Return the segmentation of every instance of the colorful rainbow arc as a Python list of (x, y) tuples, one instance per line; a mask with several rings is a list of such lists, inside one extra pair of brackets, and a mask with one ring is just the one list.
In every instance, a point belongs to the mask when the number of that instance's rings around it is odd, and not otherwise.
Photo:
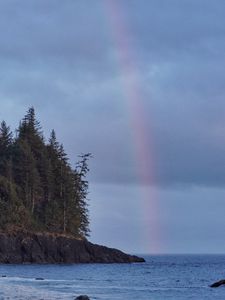
[(135, 63), (135, 58), (133, 49), (129, 46), (129, 42), (131, 35), (127, 28), (127, 23), (123, 14), (122, 6), (119, 3), (119, 1), (111, 0), (104, 1), (106, 14), (108, 18), (113, 40), (118, 57), (117, 58), (119, 71), (122, 76), (122, 86), (124, 98), (127, 104), (130, 121), (130, 124), (133, 135), (135, 157), (137, 164), (137, 174), (143, 187), (141, 189), (143, 198), (145, 203), (144, 212), (144, 219), (148, 220), (147, 224), (145, 224), (146, 230), (146, 236), (144, 238), (148, 244), (148, 251), (152, 253), (158, 253), (162, 249), (160, 238), (161, 234), (158, 222), (157, 223), (158, 208), (156, 196), (152, 189), (146, 186), (155, 182), (154, 173), (154, 165), (152, 140), (150, 140), (149, 131), (146, 130), (147, 127), (145, 123), (146, 120), (145, 111), (143, 107), (143, 99), (138, 69)]

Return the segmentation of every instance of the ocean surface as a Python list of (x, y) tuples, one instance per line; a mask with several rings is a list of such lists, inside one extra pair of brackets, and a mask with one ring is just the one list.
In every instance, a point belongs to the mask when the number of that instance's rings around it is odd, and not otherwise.
[[(64, 299), (72, 299), (81, 294), (87, 294), (91, 299), (124, 300), (138, 300), (193, 299), (225, 299), (225, 287), (215, 288), (209, 288), (210, 284), (225, 277), (225, 255), (156, 255), (154, 256), (144, 256), (147, 263), (127, 264), (89, 264), (67, 265), (0, 265), (0, 299), (41, 299), (45, 300)], [(41, 278), (44, 280), (38, 280), (35, 278)]]

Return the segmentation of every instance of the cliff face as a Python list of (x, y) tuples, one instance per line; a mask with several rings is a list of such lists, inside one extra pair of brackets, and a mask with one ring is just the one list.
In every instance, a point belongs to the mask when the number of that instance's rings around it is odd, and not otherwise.
[(87, 241), (79, 240), (64, 236), (56, 236), (48, 234), (24, 233), (20, 232), (18, 233), (0, 233), (0, 263), (121, 263), (144, 262), (144, 259), (126, 254), (116, 249), (109, 248), (102, 246), (93, 244)]

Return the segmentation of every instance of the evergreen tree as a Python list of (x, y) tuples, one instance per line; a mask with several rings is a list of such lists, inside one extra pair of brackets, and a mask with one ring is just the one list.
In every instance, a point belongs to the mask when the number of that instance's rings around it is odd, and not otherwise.
[(91, 157), (91, 153), (87, 153), (80, 156), (81, 160), (77, 163), (77, 165), (76, 169), (74, 173), (75, 181), (75, 188), (77, 196), (76, 198), (77, 206), (79, 213), (80, 221), (79, 228), (79, 232), (81, 236), (89, 236), (89, 222), (87, 198), (88, 192), (88, 181), (86, 180), (86, 176), (89, 171), (88, 165), (88, 161)]
[(52, 130), (48, 144), (45, 143), (40, 124), (36, 119), (34, 108), (30, 107), (25, 116), (20, 123), (15, 139), (4, 121), (1, 123), (0, 134), (0, 228), (7, 228), (11, 226), (15, 226), (24, 228), (28, 227), (32, 230), (44, 230), (61, 233), (69, 233), (82, 238), (88, 236), (89, 232), (89, 223), (87, 203), (88, 185), (86, 177), (88, 171), (88, 161), (90, 154), (82, 155), (76, 169), (72, 170), (69, 161), (62, 144), (57, 141), (55, 131)]
[(0, 131), (0, 175), (4, 176), (8, 176), (7, 171), (9, 172), (10, 162), (12, 147), (12, 140), (13, 142), (12, 132), (10, 131), (10, 127), (7, 126), (5, 121), (3, 121), (1, 122)]

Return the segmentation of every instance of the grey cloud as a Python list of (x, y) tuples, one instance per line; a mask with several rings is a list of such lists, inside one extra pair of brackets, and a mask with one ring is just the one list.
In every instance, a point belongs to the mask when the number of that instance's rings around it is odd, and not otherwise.
[(65, 1), (63, 6), (61, 1), (36, 1), (32, 0), (23, 2), (15, 1), (4, 2), (0, 5), (1, 11), (1, 15), (0, 28), (2, 28), (1, 48), (1, 56), (7, 59), (24, 61), (26, 62), (31, 60), (42, 61), (50, 63), (55, 60), (57, 64), (69, 62), (72, 65), (74, 61), (77, 63), (83, 58), (88, 61), (91, 57), (100, 59), (100, 51), (102, 54), (102, 43), (100, 43), (104, 34), (104, 28), (101, 24), (101, 13), (99, 12), (98, 5), (91, 5), (91, 1)]
[[(81, 1), (64, 1), (34, 0), (0, 2), (0, 29), (1, 33), (0, 48), (0, 98), (1, 106), (0, 117), (5, 119), (15, 127), (29, 105), (34, 105), (47, 135), (51, 128), (55, 128), (59, 138), (64, 144), (72, 159), (81, 152), (92, 152), (95, 157), (91, 163), (91, 180), (101, 182), (138, 183), (137, 165), (140, 160), (147, 163), (148, 159), (135, 156), (135, 143), (133, 127), (123, 84), (123, 77), (127, 75), (124, 68), (117, 60), (116, 56), (121, 49), (114, 39), (105, 2)], [(225, 144), (223, 140), (225, 103), (224, 98), (224, 72), (223, 68), (225, 23), (223, 13), (225, 4), (222, 0), (215, 3), (209, 0), (127, 1), (116, 2), (124, 17), (123, 21), (129, 34), (127, 40), (133, 65), (133, 71), (137, 76), (141, 92), (139, 100), (145, 114), (139, 117), (144, 119), (147, 150), (154, 160), (155, 172), (159, 184), (195, 184), (220, 185), (224, 184), (225, 173), (223, 169)], [(155, 154), (150, 153), (153, 146)]]

